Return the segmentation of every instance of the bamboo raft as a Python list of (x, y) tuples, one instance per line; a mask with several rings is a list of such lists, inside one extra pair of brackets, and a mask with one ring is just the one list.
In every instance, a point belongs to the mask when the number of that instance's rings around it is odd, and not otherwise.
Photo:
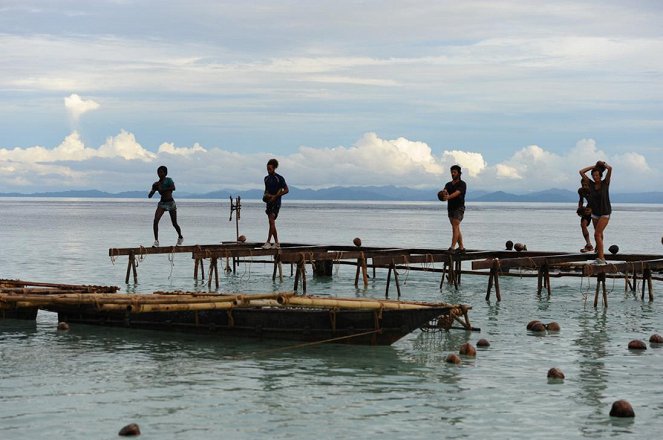
[(427, 329), (450, 330), (455, 322), (467, 330), (473, 330), (467, 315), (472, 306), (408, 301), (377, 300), (368, 298), (338, 298), (297, 295), (293, 292), (254, 294), (222, 294), (183, 292), (157, 292), (149, 294), (131, 294), (117, 293), (118, 287), (100, 286), (87, 286), (39, 283), (17, 280), (0, 280), (0, 317), (18, 319), (35, 319), (38, 309), (57, 313), (60, 322), (107, 326), (193, 332), (244, 337), (295, 340), (309, 342), (341, 342), (357, 344), (389, 345), (415, 330), (423, 327)]
[[(189, 252), (194, 262), (194, 279), (205, 276), (204, 261), (209, 260), (207, 286), (219, 289), (219, 262), (226, 259), (226, 272), (234, 271), (240, 262), (263, 262), (273, 265), (272, 279), (283, 281), (282, 264), (289, 264), (294, 278), (293, 291), (307, 292), (306, 266), (310, 264), (313, 274), (331, 275), (333, 265), (346, 264), (356, 266), (354, 285), (358, 286), (361, 278), (364, 288), (368, 287), (369, 269), (372, 269), (372, 278), (376, 279), (376, 269), (387, 269), (385, 298), (389, 298), (389, 290), (393, 279), (399, 299), (402, 293), (398, 270), (419, 271), (441, 273), (440, 290), (446, 282), (458, 290), (463, 274), (488, 276), (485, 300), (489, 300), (494, 289), (497, 302), (501, 301), (500, 276), (537, 277), (537, 295), (545, 288), (550, 296), (552, 292), (550, 279), (556, 277), (587, 277), (596, 279), (595, 306), (598, 301), (599, 291), (603, 290), (603, 303), (607, 307), (606, 278), (625, 278), (625, 290), (636, 291), (639, 278), (642, 284), (642, 300), (647, 287), (649, 300), (653, 300), (653, 280), (663, 280), (661, 275), (663, 255), (630, 254), (606, 255), (608, 266), (596, 266), (589, 263), (596, 258), (595, 254), (530, 251), (505, 251), (469, 250), (464, 253), (458, 253), (432, 248), (396, 248), (349, 246), (330, 246), (295, 244), (282, 244), (280, 249), (260, 249), (258, 243), (243, 243), (231, 242), (218, 245), (201, 245), (159, 248), (111, 248), (108, 255), (114, 258), (125, 255), (129, 256), (125, 282), (128, 283), (132, 272), (137, 283), (136, 259), (158, 253)], [(472, 270), (463, 270), (462, 265), (466, 261), (471, 262)]]

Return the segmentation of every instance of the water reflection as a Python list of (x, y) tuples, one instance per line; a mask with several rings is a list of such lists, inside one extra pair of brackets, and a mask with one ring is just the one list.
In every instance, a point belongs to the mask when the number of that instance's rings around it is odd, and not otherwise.
[(578, 370), (578, 390), (574, 397), (578, 403), (592, 409), (592, 419), (585, 421), (580, 428), (585, 435), (590, 435), (597, 432), (597, 422), (605, 420), (604, 407), (603, 403), (609, 379), (606, 367), (605, 360), (609, 353), (607, 347), (610, 341), (610, 335), (608, 331), (608, 325), (607, 313), (605, 309), (591, 311), (586, 311), (578, 316), (579, 333), (573, 343), (579, 354), (577, 358)]

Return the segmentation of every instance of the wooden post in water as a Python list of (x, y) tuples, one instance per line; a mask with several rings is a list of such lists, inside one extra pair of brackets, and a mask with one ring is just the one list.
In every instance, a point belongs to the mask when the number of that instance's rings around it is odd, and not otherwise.
[(209, 272), (208, 279), (208, 287), (212, 288), (211, 287), (212, 281), (212, 277), (214, 274), (215, 286), (218, 290), (219, 285), (218, 264), (218, 257), (214, 256), (210, 258)]
[(496, 296), (497, 301), (501, 301), (501, 295), (499, 285), (498, 270), (499, 272), (499, 260), (495, 259), (491, 265), (488, 282), (487, 293), (485, 299), (489, 301), (491, 291), (494, 283)]
[(132, 250), (129, 254), (128, 259), (128, 263), (126, 275), (125, 280), (125, 284), (128, 284), (129, 282), (130, 273), (133, 272), (134, 285), (135, 284), (137, 284), (137, 278), (136, 263), (135, 254)]
[(606, 277), (605, 273), (601, 273), (597, 275), (597, 280), (595, 294), (594, 305), (595, 309), (598, 305), (599, 290), (602, 289), (603, 304), (607, 309), (607, 298), (606, 281)]
[(356, 266), (357, 265), (354, 285), (357, 287), (359, 278), (360, 270), (362, 272), (364, 288), (368, 288), (368, 279), (366, 262), (366, 258), (363, 252), (360, 252), (360, 256), (357, 260)]

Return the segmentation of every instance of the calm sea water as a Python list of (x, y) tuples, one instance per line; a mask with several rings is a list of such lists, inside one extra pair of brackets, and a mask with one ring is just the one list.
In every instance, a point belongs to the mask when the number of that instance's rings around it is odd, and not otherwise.
[[(356, 347), (333, 344), (299, 349), (287, 343), (219, 340), (215, 337), (75, 326), (68, 332), (56, 332), (56, 315), (40, 312), (36, 322), (0, 321), (0, 430), (2, 438), (111, 439), (125, 423), (138, 422), (145, 438), (344, 438), (375, 435), (386, 438), (603, 438), (608, 437), (655, 438), (663, 427), (663, 387), (659, 386), (663, 349), (650, 348), (641, 354), (626, 350), (630, 339), (648, 339), (652, 333), (663, 333), (662, 301), (644, 302), (624, 291), (623, 280), (608, 281), (610, 308), (592, 308), (594, 282), (584, 278), (552, 279), (553, 297), (536, 297), (536, 278), (501, 278), (502, 302), (485, 301), (486, 277), (464, 276), (460, 290), (439, 289), (439, 274), (402, 271), (403, 298), (469, 303), (474, 307), (469, 318), (482, 332), (414, 333), (390, 347)], [(54, 282), (118, 285), (125, 291), (147, 292), (164, 289), (207, 290), (206, 284), (194, 281), (190, 254), (148, 256), (139, 263), (139, 285), (125, 286), (126, 256), (111, 262), (107, 248), (152, 245), (151, 223), (155, 203), (141, 200), (104, 200), (0, 199), (0, 277)], [(450, 228), (444, 211), (438, 203), (285, 202), (278, 221), (282, 242), (349, 245), (356, 236), (367, 246), (448, 248)], [(583, 244), (573, 204), (470, 204), (463, 224), (466, 246), (472, 249), (503, 249), (505, 240), (526, 243), (529, 250), (577, 251)], [(616, 205), (606, 233), (606, 244), (618, 244), (622, 252), (661, 254), (663, 205)], [(228, 201), (178, 200), (179, 218), (186, 244), (208, 244), (235, 239), (235, 222), (230, 222)], [(293, 281), (287, 269), (283, 283), (272, 283), (270, 264), (246, 263), (233, 274), (222, 276), (220, 290), (254, 292), (292, 289)], [(309, 293), (383, 297), (387, 271), (379, 271), (367, 288), (354, 288), (354, 266), (335, 269), (332, 280), (309, 277)], [(251, 241), (265, 241), (267, 230), (261, 203), (245, 201), (241, 212), (240, 231)], [(474, 343), (483, 337), (492, 344), (458, 367), (443, 363), (445, 356), (467, 341)], [(629, 399), (637, 413), (634, 420), (616, 420), (607, 416), (613, 400)], [(531, 319), (559, 322), (562, 331), (535, 337), (524, 328)], [(174, 244), (177, 237), (166, 215), (161, 222), (161, 244)], [(551, 367), (560, 367), (567, 376), (563, 383), (547, 383), (546, 372)], [(661, 294), (661, 282), (655, 282), (655, 295)]]

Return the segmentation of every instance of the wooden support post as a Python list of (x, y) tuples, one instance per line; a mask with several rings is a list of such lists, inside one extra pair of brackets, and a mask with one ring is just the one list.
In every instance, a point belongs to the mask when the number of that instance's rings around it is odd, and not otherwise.
[(646, 281), (648, 289), (648, 293), (649, 301), (653, 301), (653, 286), (651, 270), (646, 268), (643, 272), (642, 283), (642, 296), (641, 298), (644, 302), (645, 288), (645, 281)]
[(366, 258), (363, 252), (362, 252), (360, 258), (363, 278), (364, 288), (368, 287), (368, 273), (367, 267)]
[(601, 273), (597, 275), (596, 289), (595, 292), (594, 305), (595, 309), (598, 305), (598, 300), (599, 292), (602, 288), (603, 305), (607, 308), (607, 296), (606, 281), (606, 277), (605, 273)]
[(632, 291), (635, 292), (637, 291), (637, 274), (634, 270), (633, 277)]
[(212, 280), (214, 274), (215, 286), (218, 290), (219, 285), (218, 264), (218, 258), (213, 256), (210, 260), (208, 279), (208, 288), (209, 286), (211, 289)]
[(385, 298), (388, 299), (389, 295), (389, 289), (391, 278), (392, 271), (394, 267), (394, 265), (392, 264), (390, 264), (388, 270), (386, 287), (385, 294)]
[(455, 272), (457, 281), (457, 285), (460, 285), (461, 283), (462, 264), (462, 260), (460, 259), (456, 261), (456, 263)]
[(203, 259), (201, 258), (195, 258), (194, 261), (194, 279), (196, 280), (198, 279), (199, 269), (200, 269), (201, 280), (204, 280), (205, 268), (204, 270)]
[(551, 295), (551, 286), (550, 279), (549, 268), (547, 264), (545, 264), (544, 275), (544, 279), (545, 285), (547, 289), (548, 293), (548, 297), (552, 296)]
[(137, 284), (137, 276), (136, 263), (135, 254), (132, 250), (129, 254), (128, 259), (128, 263), (126, 275), (125, 280), (125, 284), (129, 284), (129, 279), (131, 272), (133, 272), (133, 276), (134, 284)]
[(306, 278), (306, 274), (305, 263), (303, 259), (297, 263), (296, 274), (295, 272), (294, 290), (297, 291), (300, 278), (302, 282), (302, 291), (305, 295), (307, 290)]
[(537, 275), (537, 296), (540, 296), (543, 286), (543, 274), (542, 267), (539, 267)]
[(298, 265), (301, 272), (302, 286), (303, 295), (304, 294), (306, 294), (307, 290), (306, 269), (304, 262)]
[(397, 290), (397, 294), (399, 300), (401, 296), (400, 283), (399, 285), (398, 273), (395, 267), (394, 268), (393, 272), (394, 274), (394, 278)]
[(280, 255), (277, 254), (275, 257), (273, 265), (273, 268), (272, 281), (274, 281), (276, 280), (276, 276), (279, 260), (280, 262)]
[(498, 302), (501, 301), (501, 294), (499, 286), (499, 279), (498, 275), (499, 265), (499, 261), (495, 260), (492, 265), (490, 271), (489, 275), (487, 291), (485, 299), (489, 301), (491, 291), (494, 283), (495, 289), (496, 299)]
[[(276, 275), (278, 269), (279, 278), (279, 282), (283, 282), (283, 277), (282, 264), (281, 260), (280, 253), (277, 253), (275, 257), (274, 262), (272, 280), (275, 281), (276, 279)], [(292, 263), (291, 266), (291, 277), (292, 275)]]
[(448, 276), (448, 280), (451, 285), (452, 282), (456, 290), (457, 288), (458, 290), (458, 279), (456, 275), (455, 265), (456, 267), (455, 261), (453, 257), (454, 256), (450, 254), (448, 257), (449, 258), (448, 263), (449, 261), (448, 267), (449, 265)]
[(445, 278), (447, 276), (448, 268), (448, 262), (444, 262), (440, 283), (440, 290), (442, 289), (444, 284)]

